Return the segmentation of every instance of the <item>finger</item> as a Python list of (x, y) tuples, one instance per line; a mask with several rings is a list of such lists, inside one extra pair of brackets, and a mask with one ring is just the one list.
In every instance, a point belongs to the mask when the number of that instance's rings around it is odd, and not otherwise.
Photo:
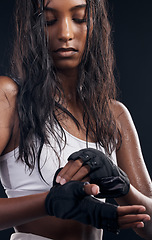
[(133, 223), (125, 224), (121, 226), (119, 226), (121, 230), (122, 229), (126, 229), (133, 228), (131, 229), (139, 228), (143, 228), (144, 227), (144, 223), (142, 222), (137, 222)]
[(139, 214), (135, 215), (134, 214), (130, 215), (127, 215), (119, 217), (118, 218), (118, 223), (120, 227), (126, 225), (124, 224), (128, 224), (138, 222), (146, 222), (150, 220), (150, 216), (147, 214)]
[(99, 192), (99, 187), (97, 185), (93, 184), (86, 183), (84, 186), (84, 192), (85, 190), (86, 194), (91, 195), (97, 195)]
[(57, 171), (55, 173), (53, 180), (53, 186), (56, 185), (57, 181), (56, 183), (56, 179), (59, 173), (63, 168), (61, 168), (57, 169)]
[(56, 178), (56, 182), (59, 183), (60, 183), (61, 179), (62, 177), (63, 179), (64, 174), (67, 172), (71, 165), (72, 165), (73, 161), (72, 160), (68, 162), (64, 167), (63, 169), (62, 167), (62, 169), (59, 173)]
[(82, 182), (90, 182), (90, 180), (89, 176), (84, 178), (83, 177)]
[(80, 180), (84, 179), (85, 176), (87, 176), (90, 170), (90, 167), (87, 165), (83, 166), (82, 166), (71, 179), (71, 180), (82, 181)]
[(133, 205), (131, 206), (118, 206), (117, 210), (118, 214), (118, 216), (122, 216), (128, 214), (133, 214), (133, 213), (135, 214), (142, 213), (146, 211), (146, 208), (144, 206), (140, 205)]
[(59, 182), (61, 185), (65, 184), (65, 183), (70, 181), (72, 178), (82, 166), (83, 162), (81, 159), (77, 159), (79, 160), (73, 161), (71, 160), (67, 163), (62, 172), (60, 172), (59, 176), (61, 177), (57, 177), (58, 184)]

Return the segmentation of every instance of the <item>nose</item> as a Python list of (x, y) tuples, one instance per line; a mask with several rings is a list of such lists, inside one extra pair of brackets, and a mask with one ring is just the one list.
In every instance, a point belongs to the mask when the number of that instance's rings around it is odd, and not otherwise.
[(62, 41), (66, 42), (72, 40), (74, 36), (73, 31), (71, 19), (67, 18), (66, 18), (62, 19), (62, 20), (60, 24), (59, 30), (57, 31), (59, 31), (58, 38), (61, 42)]

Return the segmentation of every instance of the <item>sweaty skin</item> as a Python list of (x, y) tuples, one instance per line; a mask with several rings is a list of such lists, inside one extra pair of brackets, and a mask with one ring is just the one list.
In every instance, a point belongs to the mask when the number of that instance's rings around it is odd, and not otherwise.
[[(138, 135), (131, 117), (129, 112), (123, 104), (119, 102), (113, 101), (111, 104), (111, 108), (117, 120), (118, 125), (122, 136), (122, 142), (121, 147), (117, 150), (116, 154), (119, 167), (126, 172), (129, 178), (131, 185), (129, 193), (124, 197), (115, 199), (119, 205), (137, 204), (141, 204), (145, 206), (149, 215), (152, 216), (152, 183), (145, 164), (143, 158), (139, 141)], [(82, 168), (82, 163), (81, 159), (74, 162), (70, 161), (63, 169), (59, 174), (57, 178), (57, 182), (63, 184), (71, 180), (81, 180), (89, 173), (89, 169), (84, 166)], [(145, 239), (151, 239), (152, 233), (152, 221), (145, 224), (145, 228), (140, 230), (134, 229), (138, 234)]]
[[(96, 229), (93, 227), (84, 225), (74, 221), (68, 220), (64, 220), (53, 217), (46, 216), (44, 205), (45, 199), (48, 193), (34, 195), (17, 198), (7, 199), (0, 199), (0, 210), (1, 214), (0, 223), (0, 229), (5, 229), (10, 227), (15, 226), (16, 230), (27, 233), (31, 233), (50, 238), (57, 239), (63, 239), (68, 240), (72, 239), (76, 240), (81, 239), (85, 240), (92, 239), (100, 240), (100, 230)], [(10, 79), (6, 77), (0, 77), (1, 86), (2, 88), (0, 98), (1, 102), (0, 106), (1, 115), (2, 122), (1, 120), (0, 131), (1, 135), (0, 136), (3, 141), (0, 142), (0, 146), (1, 154), (4, 154), (14, 149), (17, 145), (16, 138), (19, 141), (18, 125), (17, 114), (15, 106), (16, 102), (17, 87), (15, 83)], [(145, 212), (145, 208), (141, 206), (126, 206), (124, 207), (119, 207), (118, 213), (119, 217), (118, 221), (121, 228), (138, 227), (143, 227), (143, 222), (149, 220), (149, 216), (146, 214), (136, 214)], [(85, 191), (89, 194), (98, 194), (98, 188), (94, 185), (86, 185)], [(79, 137), (84, 140), (85, 136), (82, 131), (77, 133), (76, 138), (79, 134)], [(72, 135), (74, 133), (71, 131)]]
[[(82, 108), (79, 102), (76, 101), (76, 89), (78, 70), (78, 66), (84, 51), (86, 36), (85, 9), (86, 0), (51, 0), (47, 6), (46, 15), (46, 20), (48, 24), (47, 30), (50, 37), (50, 50), (58, 71), (58, 76), (61, 82), (66, 98), (66, 107), (80, 123), (81, 127), (79, 131), (71, 119), (67, 117), (60, 120), (60, 124), (71, 134), (85, 141), (85, 129), (83, 125)], [(45, 199), (48, 193), (46, 192), (41, 194), (9, 199), (0, 199), (0, 229), (4, 229), (15, 226), (16, 230), (27, 233), (31, 233), (57, 240), (91, 240), (93, 239), (100, 240), (101, 231), (89, 226), (87, 226), (71, 220), (64, 220), (47, 216), (44, 205)], [(123, 142), (120, 149), (117, 153), (118, 161), (119, 166), (128, 174), (131, 182), (141, 193), (131, 187), (129, 194), (118, 202), (122, 204), (137, 204), (146, 206), (148, 214), (152, 212), (150, 208), (151, 201), (150, 197), (151, 189), (151, 182), (145, 167), (139, 145), (138, 138), (133, 126), (132, 121), (127, 111), (124, 106), (117, 102), (112, 102), (111, 107), (116, 117), (123, 138)], [(5, 77), (0, 77), (0, 155), (10, 152), (19, 145), (19, 123), (16, 102), (17, 98), (18, 88), (12, 79)], [(124, 228), (135, 227), (142, 228), (145, 222), (150, 219), (149, 215), (145, 214), (145, 206), (128, 206), (118, 207), (118, 221), (120, 228)], [(75, 170), (77, 166), (71, 164), (71, 169), (66, 168), (67, 172), (65, 177), (62, 171), (62, 176), (65, 180), (67, 176), (71, 176), (67, 179), (73, 178), (81, 180), (82, 175), (86, 176), (88, 169), (81, 168), (81, 160), (77, 162), (81, 171), (81, 177), (74, 174)], [(85, 191), (89, 194), (94, 194), (98, 192), (98, 187), (94, 185), (85, 185)], [(141, 166), (140, 170), (136, 168), (137, 163)], [(88, 140), (92, 142), (95, 140), (90, 137)]]

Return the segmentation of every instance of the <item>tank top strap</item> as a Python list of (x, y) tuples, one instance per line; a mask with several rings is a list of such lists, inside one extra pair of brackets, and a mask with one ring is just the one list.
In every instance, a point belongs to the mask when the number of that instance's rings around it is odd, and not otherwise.
[(21, 85), (18, 79), (17, 78), (11, 77), (11, 78), (19, 87)]
[(7, 75), (19, 86), (21, 86), (21, 84), (18, 78), (11, 76), (13, 75)]

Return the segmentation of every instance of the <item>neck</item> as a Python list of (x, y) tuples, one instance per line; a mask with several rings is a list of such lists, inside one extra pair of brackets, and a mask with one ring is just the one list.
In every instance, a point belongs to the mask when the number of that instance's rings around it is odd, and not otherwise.
[(65, 96), (67, 102), (76, 102), (76, 92), (78, 77), (78, 71), (77, 69), (73, 69), (71, 70), (67, 69), (63, 71), (58, 70), (57, 74), (62, 87), (64, 92)]

